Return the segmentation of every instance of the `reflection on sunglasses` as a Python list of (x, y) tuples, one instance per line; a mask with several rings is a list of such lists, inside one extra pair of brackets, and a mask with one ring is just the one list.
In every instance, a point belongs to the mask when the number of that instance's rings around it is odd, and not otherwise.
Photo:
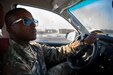
[(33, 23), (37, 26), (38, 24), (38, 20), (34, 19), (24, 18), (25, 19), (21, 18), (15, 21), (10, 25), (12, 25), (21, 21), (22, 21), (24, 25), (29, 26)]

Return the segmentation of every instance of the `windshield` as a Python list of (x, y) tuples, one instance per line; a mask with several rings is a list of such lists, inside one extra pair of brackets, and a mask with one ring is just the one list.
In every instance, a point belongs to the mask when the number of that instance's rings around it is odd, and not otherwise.
[(77, 18), (82, 25), (90, 32), (94, 30), (101, 30), (107, 33), (108, 34), (112, 34), (113, 36), (113, 13), (112, 0), (86, 0), (74, 6), (69, 9), (70, 13), (74, 15), (73, 16)]

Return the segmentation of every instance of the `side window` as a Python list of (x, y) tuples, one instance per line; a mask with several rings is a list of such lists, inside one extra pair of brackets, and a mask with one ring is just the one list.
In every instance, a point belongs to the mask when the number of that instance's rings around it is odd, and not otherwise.
[(66, 34), (72, 31), (75, 31), (74, 27), (68, 22), (60, 16), (52, 12), (45, 10), (37, 8), (26, 6), (21, 5), (17, 5), (17, 8), (24, 8), (31, 12), (34, 18), (38, 20), (39, 21), (39, 25), (36, 27), (37, 31), (37, 39), (35, 41), (40, 43), (44, 43), (59, 44), (66, 44), (72, 42), (66, 39)]

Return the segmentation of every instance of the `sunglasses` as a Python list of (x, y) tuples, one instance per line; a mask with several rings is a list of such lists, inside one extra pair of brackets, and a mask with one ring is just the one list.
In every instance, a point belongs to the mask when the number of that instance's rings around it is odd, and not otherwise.
[(32, 25), (33, 22), (37, 27), (38, 23), (38, 20), (31, 18), (33, 19), (25, 18), (21, 18), (19, 19), (18, 19), (11, 24), (12, 25), (21, 21), (22, 21), (25, 26), (29, 26)]

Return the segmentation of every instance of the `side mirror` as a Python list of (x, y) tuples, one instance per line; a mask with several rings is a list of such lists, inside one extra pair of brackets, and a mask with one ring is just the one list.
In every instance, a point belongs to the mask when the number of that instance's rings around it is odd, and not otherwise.
[(76, 36), (77, 36), (77, 32), (73, 31), (74, 32), (70, 32), (66, 34), (66, 38), (70, 41), (74, 41)]

